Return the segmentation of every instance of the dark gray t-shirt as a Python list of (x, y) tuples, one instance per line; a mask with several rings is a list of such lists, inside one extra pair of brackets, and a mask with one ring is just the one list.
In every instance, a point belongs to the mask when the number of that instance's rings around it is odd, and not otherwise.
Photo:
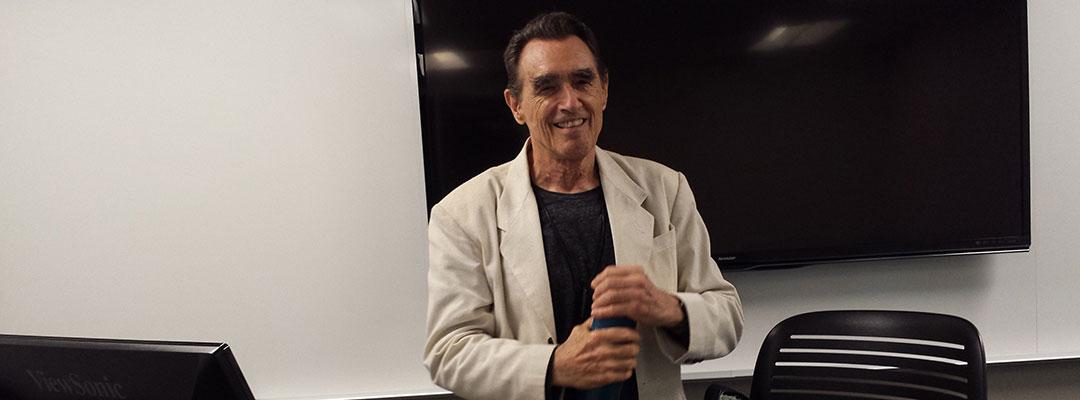
[(591, 300), (592, 292), (589, 285), (592, 280), (605, 266), (614, 264), (614, 253), (602, 190), (598, 187), (586, 192), (571, 194), (550, 192), (534, 186), (537, 199), (551, 291), (558, 344), (564, 342), (569, 336), (574, 326), (586, 320), (591, 312)]
[[(598, 187), (582, 193), (566, 194), (547, 191), (534, 185), (539, 211), (558, 344), (566, 341), (574, 326), (585, 321), (591, 313), (592, 292), (590, 285), (593, 278), (605, 267), (615, 263), (613, 243), (602, 189)], [(621, 399), (637, 399), (636, 376), (623, 384)], [(567, 388), (563, 394), (563, 399), (573, 399), (584, 398), (581, 392)], [(549, 397), (557, 397), (558, 390), (549, 391)]]

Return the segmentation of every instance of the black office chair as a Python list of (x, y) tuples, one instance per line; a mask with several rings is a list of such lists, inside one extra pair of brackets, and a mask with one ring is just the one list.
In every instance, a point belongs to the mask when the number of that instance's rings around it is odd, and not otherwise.
[(720, 384), (711, 384), (707, 389), (705, 395), (705, 400), (748, 400), (746, 395), (736, 390)]
[(825, 311), (797, 315), (781, 322), (770, 332), (760, 350), (753, 377), (750, 400), (885, 399), (956, 400), (986, 400), (985, 356), (978, 332), (974, 325), (962, 318), (939, 314), (897, 311)]

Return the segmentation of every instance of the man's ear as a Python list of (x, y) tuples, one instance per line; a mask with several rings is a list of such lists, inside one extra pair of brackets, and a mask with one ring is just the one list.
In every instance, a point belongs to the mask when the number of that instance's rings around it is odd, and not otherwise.
[(520, 104), (518, 100), (513, 95), (509, 89), (504, 89), (504, 99), (506, 104), (512, 113), (516, 122), (520, 125), (524, 125), (525, 121), (524, 117), (520, 114), (519, 109)]
[(608, 73), (606, 73), (601, 81), (601, 87), (602, 91), (601, 98), (601, 110), (604, 111), (606, 110), (607, 101), (608, 99), (609, 77), (610, 77)]

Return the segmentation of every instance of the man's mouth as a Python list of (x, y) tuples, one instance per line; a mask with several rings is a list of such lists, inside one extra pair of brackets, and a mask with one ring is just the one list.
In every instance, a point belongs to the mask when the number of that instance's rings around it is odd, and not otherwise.
[(580, 126), (584, 124), (586, 120), (585, 118), (579, 118), (575, 119), (572, 119), (555, 123), (554, 125), (559, 128), (565, 129), (568, 128), (572, 128)]

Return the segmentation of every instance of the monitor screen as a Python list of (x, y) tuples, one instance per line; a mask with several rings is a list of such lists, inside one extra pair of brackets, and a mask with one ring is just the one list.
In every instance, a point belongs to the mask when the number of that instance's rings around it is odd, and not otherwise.
[(205, 343), (96, 339), (8, 335), (0, 335), (0, 398), (14, 400), (47, 399), (141, 399), (180, 400), (255, 400), (228, 345), (223, 343)]
[(596, 32), (610, 74), (608, 102), (598, 146), (618, 153), (656, 160), (686, 174), (712, 240), (712, 255), (727, 269), (796, 265), (847, 260), (1025, 250), (1030, 246), (1026, 0), (896, 0), (862, 1), (805, 0), (637, 1), (513, 1), (419, 0), (416, 27), (424, 151), (429, 207), (470, 177), (515, 157), (528, 133), (515, 123), (501, 95), (507, 81), (501, 54), (512, 32), (542, 11), (561, 10), (577, 15)]

